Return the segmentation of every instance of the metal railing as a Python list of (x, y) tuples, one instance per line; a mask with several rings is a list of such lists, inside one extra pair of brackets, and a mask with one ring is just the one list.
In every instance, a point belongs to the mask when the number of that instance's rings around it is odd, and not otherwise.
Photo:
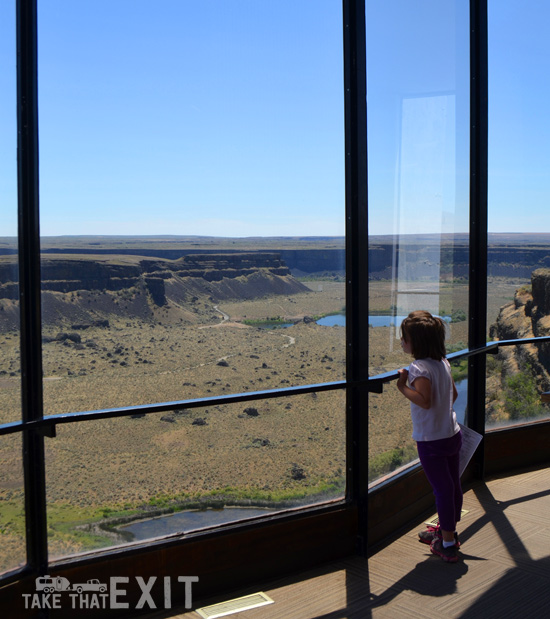
[[(55, 437), (55, 425), (130, 416), (137, 414), (155, 414), (175, 410), (201, 408), (210, 406), (294, 396), (312, 393), (356, 388), (365, 389), (371, 393), (382, 393), (384, 385), (398, 378), (398, 370), (397, 369), (376, 375), (362, 381), (349, 381), (345, 380), (314, 384), (302, 385), (278, 389), (239, 393), (201, 398), (188, 399), (142, 405), (93, 410), (44, 416), (40, 419), (7, 423), (0, 426), (0, 436), (20, 432), (26, 429), (39, 429), (44, 436)], [(453, 361), (485, 354), (497, 354), (499, 347), (516, 346), (550, 342), (550, 336), (489, 342), (484, 346), (472, 350), (466, 349), (449, 353), (446, 359)]]

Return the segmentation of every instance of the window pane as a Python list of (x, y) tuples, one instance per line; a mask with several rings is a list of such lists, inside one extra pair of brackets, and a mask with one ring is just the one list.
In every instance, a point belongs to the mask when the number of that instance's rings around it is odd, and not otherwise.
[[(47, 442), (47, 480), (49, 547), (53, 557), (181, 531), (187, 531), (219, 523), (222, 518), (235, 520), (264, 515), (266, 509), (273, 511), (343, 498), (345, 490), (345, 393), (337, 391), (180, 411), (58, 426), (57, 438)], [(248, 507), (246, 512), (224, 509), (222, 514), (208, 509), (225, 507)], [(165, 518), (151, 522), (157, 515)], [(196, 509), (208, 510), (197, 514)]]
[(0, 197), (0, 278), (0, 424), (21, 419), (19, 331), (18, 275), (17, 252), (17, 146), (15, 13), (14, 3), (2, 3), (0, 7)]
[(547, 197), (550, 191), (548, 142), (550, 138), (550, 126), (546, 109), (548, 94), (548, 80), (542, 78), (550, 61), (546, 24), (550, 14), (550, 7), (543, 3), (520, 4), (509, 0), (490, 0), (488, 4), (489, 120), (488, 186), (489, 220), (489, 288), (488, 292), (489, 322), (491, 339), (513, 339), (547, 334), (543, 320), (550, 312), (533, 302), (538, 309), (530, 314), (530, 298), (537, 295), (535, 288), (531, 291), (531, 281), (535, 270), (550, 268), (550, 216)]
[[(408, 365), (411, 359), (401, 352), (398, 328), (403, 317), (413, 310), (424, 309), (441, 316), (448, 322), (448, 351), (467, 347), (469, 191), (469, 46), (468, 5), (460, 2), (432, 2), (419, 4), (396, 0), (391, 2), (367, 2), (367, 87), (369, 203), (369, 271), (370, 376)], [(379, 451), (375, 417), (393, 421), (397, 414), (393, 394), (371, 399), (369, 453), (376, 455)], [(403, 435), (395, 430), (391, 431), (394, 441), (383, 450), (388, 457), (405, 446)], [(395, 391), (395, 384), (388, 384), (386, 391)]]
[(22, 468), (22, 453), (21, 436), (5, 435), (0, 438), (0, 465), (2, 472), (0, 479), (0, 533), (1, 537), (0, 552), (0, 573), (19, 567), (26, 562), (25, 521), (23, 473)]
[(344, 311), (344, 144), (341, 6), (334, 1), (318, 2), (313, 12), (309, 2), (138, 2), (57, 1), (39, 6), (41, 198), (45, 414), (154, 402), (342, 379), (344, 370), (345, 328), (316, 324), (319, 317)]
[(382, 394), (369, 394), (369, 483), (381, 482), (389, 474), (410, 463), (418, 458), (416, 443), (412, 438), (412, 430), (409, 404), (396, 389), (394, 384), (389, 384)]
[(550, 418), (550, 404), (543, 401), (542, 394), (550, 390), (550, 344), (531, 345), (527, 344), (516, 346), (501, 346), (497, 356), (487, 355), (487, 381), (486, 427), (490, 429)]

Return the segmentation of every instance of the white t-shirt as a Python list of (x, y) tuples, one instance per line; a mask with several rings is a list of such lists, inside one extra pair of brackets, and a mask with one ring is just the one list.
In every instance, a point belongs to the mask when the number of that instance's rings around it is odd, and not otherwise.
[(417, 377), (427, 377), (431, 383), (431, 405), (430, 409), (425, 409), (411, 402), (411, 414), (413, 425), (413, 439), (417, 441), (429, 441), (453, 437), (460, 430), (453, 407), (453, 385), (450, 365), (446, 357), (440, 361), (429, 358), (414, 360), (409, 367), (409, 383), (412, 388)]

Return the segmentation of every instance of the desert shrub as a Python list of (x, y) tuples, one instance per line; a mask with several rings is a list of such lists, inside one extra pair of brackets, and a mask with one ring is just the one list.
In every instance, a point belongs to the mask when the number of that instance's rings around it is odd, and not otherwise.
[(454, 310), (451, 314), (451, 321), (452, 323), (461, 322), (465, 321), (467, 318), (466, 313), (465, 311), (461, 309), (456, 309), (458, 310)]
[(531, 366), (528, 364), (522, 372), (506, 378), (504, 386), (504, 397), (505, 407), (510, 419), (515, 420), (535, 417), (540, 415), (543, 410), (540, 403), (540, 399), (535, 378), (533, 374)]
[(297, 464), (293, 463), (291, 471), (291, 478), (294, 480), (301, 480), (306, 478), (305, 474), (304, 469)]

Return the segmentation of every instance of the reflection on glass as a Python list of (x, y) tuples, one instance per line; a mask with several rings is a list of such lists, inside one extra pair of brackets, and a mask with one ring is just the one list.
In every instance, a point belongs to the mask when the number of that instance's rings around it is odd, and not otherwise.
[(17, 168), (16, 73), (15, 17), (15, 4), (10, 2), (0, 4), (0, 193), (1, 197), (0, 206), (0, 394), (0, 423), (15, 421), (21, 418), (19, 335), (18, 272), (17, 251)]
[[(383, 3), (367, 1), (366, 17), (367, 37), (367, 89), (369, 204), (369, 346), (369, 372), (371, 376), (408, 365), (411, 359), (401, 351), (399, 328), (402, 318), (414, 310), (424, 309), (444, 318), (448, 324), (448, 352), (466, 348), (468, 340), (468, 313), (469, 209), (469, 155), (468, 6), (459, 2), (433, 3), (421, 5), (395, 0)], [(375, 476), (415, 457), (411, 435), (411, 423), (406, 404), (394, 402), (395, 393), (372, 397), (369, 411), (372, 428), (369, 434), (369, 452), (390, 466), (375, 467)], [(393, 422), (398, 416), (408, 432), (394, 430)], [(384, 419), (385, 427), (377, 432), (379, 421)], [(392, 385), (385, 389), (393, 393)]]
[(450, 362), (452, 375), (457, 391), (458, 395), (453, 407), (457, 416), (457, 420), (460, 424), (467, 425), (467, 411), (468, 377), (468, 360), (465, 358), (459, 360)]
[[(550, 125), (545, 111), (549, 93), (548, 81), (540, 78), (545, 72), (550, 60), (546, 23), (550, 16), (550, 8), (547, 4), (523, 6), (510, 0), (489, 0), (488, 5), (489, 140), (488, 147), (488, 307), (489, 311), (488, 328), (496, 322), (506, 323), (508, 339), (530, 337), (530, 330), (524, 330), (519, 323), (514, 324), (512, 302), (521, 302), (536, 270), (550, 268), (550, 220), (547, 197), (550, 191), (550, 180), (548, 174), (548, 138)], [(547, 317), (550, 313), (546, 308), (543, 314)], [(493, 337), (504, 339), (494, 332)]]
[(26, 559), (24, 492), (22, 464), (22, 455), (21, 436), (0, 436), (0, 460), (2, 472), (0, 480), (0, 573), (19, 567), (25, 563)]
[[(150, 537), (210, 526), (219, 522), (218, 516), (206, 508), (244, 507), (256, 509), (256, 515), (266, 514), (264, 509), (279, 510), (343, 497), (345, 492), (345, 393), (325, 392), (299, 396), (149, 415), (59, 426), (57, 439), (48, 442), (46, 462), (50, 554), (57, 556), (123, 543), (146, 535)], [(176, 519), (159, 521), (156, 528), (131, 532), (136, 521), (196, 509), (206, 510), (199, 514), (183, 514)], [(228, 511), (222, 518), (252, 517), (253, 512)]]
[(42, 268), (45, 398), (45, 414), (174, 400), (343, 379), (346, 329), (316, 324), (320, 317), (344, 312), (344, 144), (341, 5), (326, 1), (311, 11), (309, 2), (251, 3), (246, 1), (186, 3), (166, 0), (161, 11), (152, 3), (89, 1), (61, 1), (55, 14), (45, 3), (39, 7)]
[(527, 345), (500, 347), (497, 355), (487, 355), (486, 402), (486, 427), (490, 429), (537, 420), (550, 418), (549, 404), (543, 402), (541, 395), (550, 390), (550, 344)]
[(468, 276), (468, 128), (469, 124), (468, 45), (468, 8), (462, 3), (455, 2), (419, 7), (400, 0), (388, 3), (367, 2), (367, 43), (369, 183), (369, 284), (370, 324), (381, 314), (392, 318), (383, 329), (373, 328), (371, 332), (371, 375), (404, 365), (399, 358), (399, 324), (401, 317), (414, 310), (425, 309), (449, 321), (449, 344), (455, 347), (467, 341)]

